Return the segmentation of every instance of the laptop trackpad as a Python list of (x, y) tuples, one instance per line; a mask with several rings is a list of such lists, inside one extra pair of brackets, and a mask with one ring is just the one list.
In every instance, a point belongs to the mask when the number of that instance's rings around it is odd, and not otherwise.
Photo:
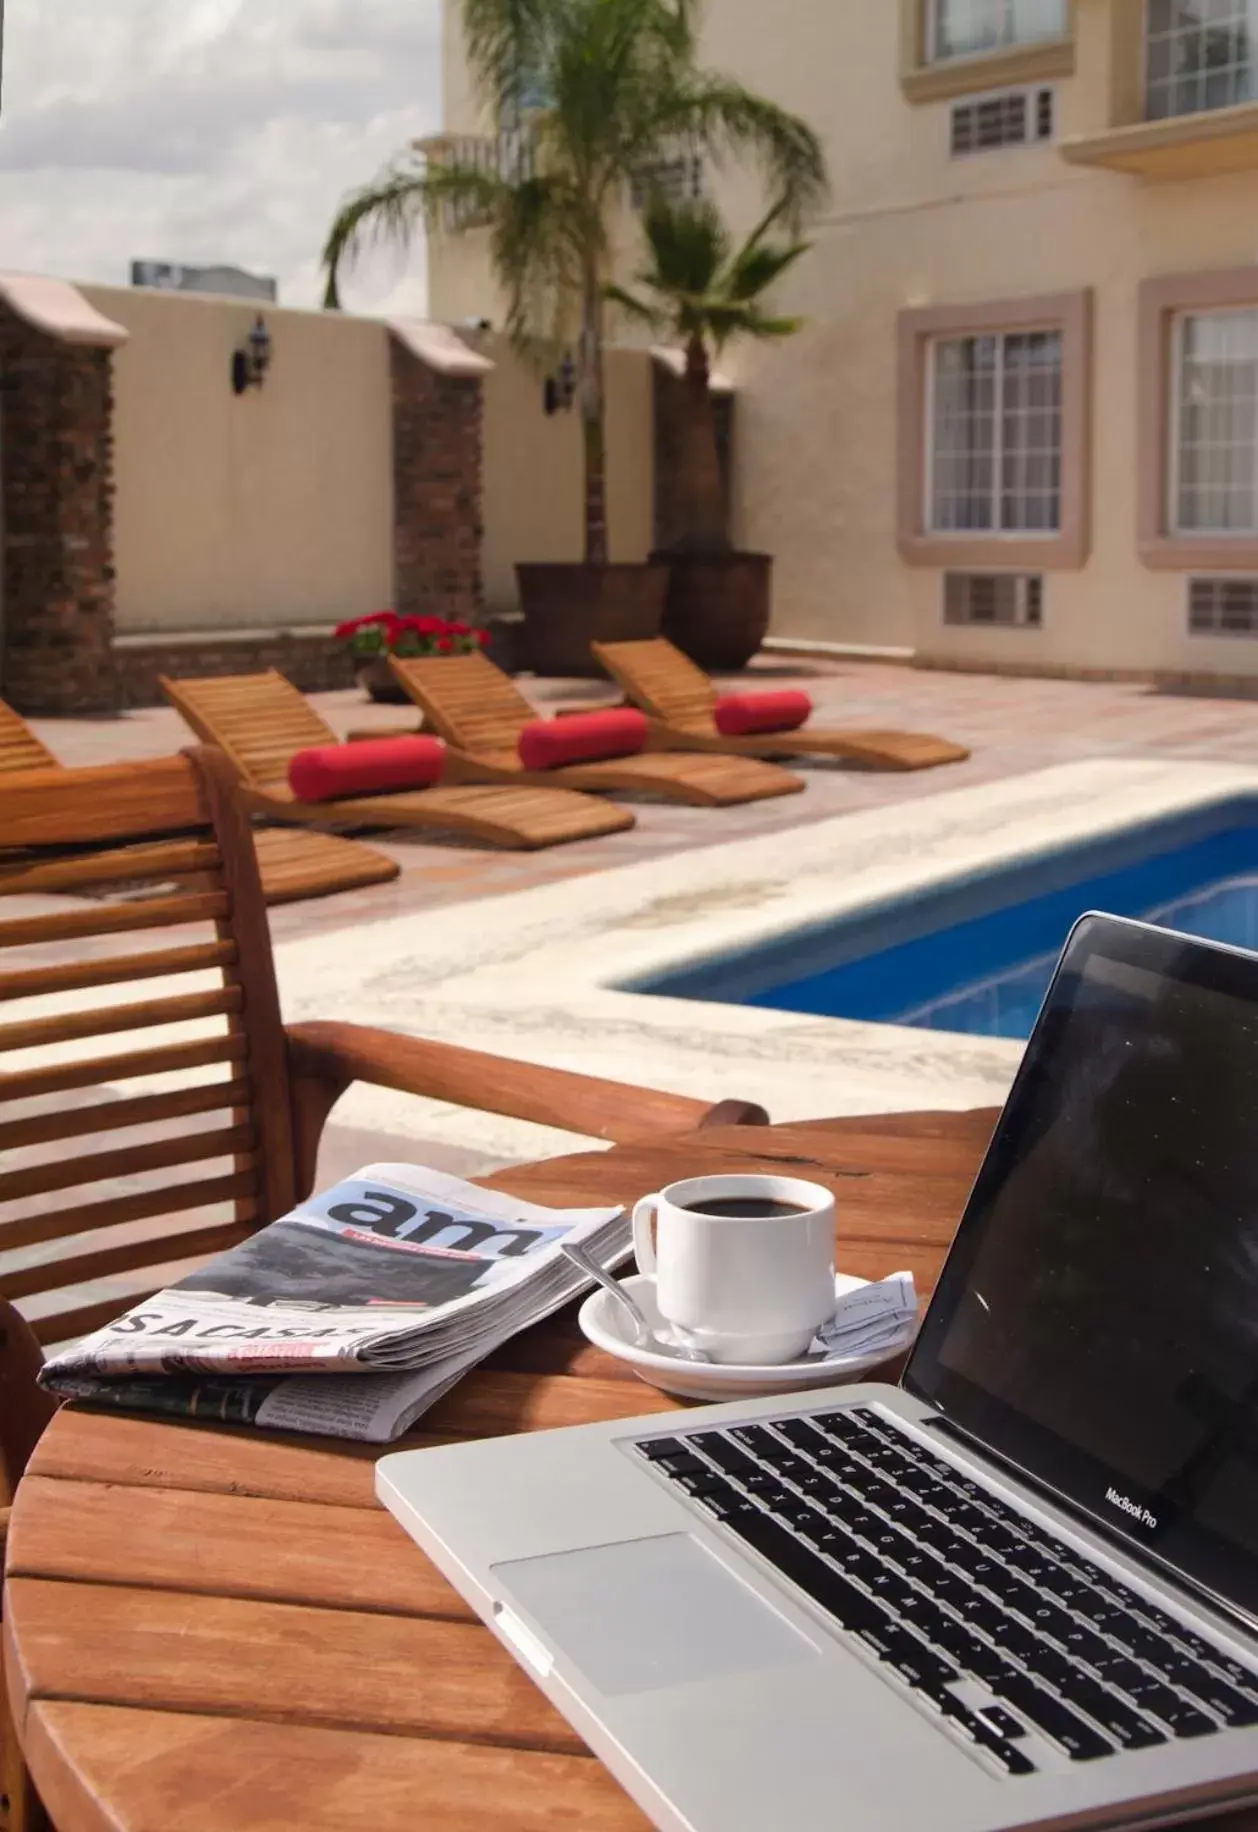
[(491, 1569), (505, 1591), (504, 1602), (516, 1602), (526, 1611), (556, 1654), (572, 1661), (599, 1692), (609, 1696), (637, 1693), (818, 1658), (822, 1649), (731, 1572), (699, 1542), (683, 1532), (498, 1564)]

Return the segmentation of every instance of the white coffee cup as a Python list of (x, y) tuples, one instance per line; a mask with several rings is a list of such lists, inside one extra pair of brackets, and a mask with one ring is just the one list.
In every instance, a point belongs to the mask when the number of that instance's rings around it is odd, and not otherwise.
[[(633, 1217), (634, 1252), (640, 1272), (655, 1280), (658, 1311), (685, 1346), (701, 1350), (716, 1362), (760, 1366), (783, 1364), (804, 1353), (820, 1326), (833, 1315), (836, 1303), (834, 1253), (835, 1201), (821, 1185), (789, 1178), (755, 1175), (711, 1175), (677, 1182), (637, 1202)], [(786, 1205), (789, 1212), (757, 1215), (720, 1213), (722, 1206)]]

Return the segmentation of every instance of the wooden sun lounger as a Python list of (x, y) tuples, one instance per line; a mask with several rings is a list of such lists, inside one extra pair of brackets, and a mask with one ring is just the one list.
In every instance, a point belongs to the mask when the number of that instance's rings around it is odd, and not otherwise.
[(771, 764), (726, 756), (699, 757), (660, 749), (600, 762), (565, 765), (552, 770), (528, 771), (520, 764), (517, 747), (520, 731), (540, 716), (508, 676), (480, 653), (445, 657), (389, 658), (393, 672), (446, 742), (466, 780), (497, 783), (560, 784), (597, 793), (617, 792), (651, 794), (670, 801), (709, 806), (731, 805), (797, 792), (805, 786), (801, 779)]
[(160, 679), (163, 691), (198, 737), (224, 751), (238, 773), (245, 802), (253, 812), (281, 822), (352, 828), (400, 828), (450, 832), (485, 843), (514, 848), (538, 848), (597, 836), (634, 826), (633, 813), (553, 784), (541, 789), (520, 785), (507, 790), (458, 784), (319, 802), (303, 802), (294, 797), (286, 779), (290, 760), (300, 749), (338, 743), (337, 736), (298, 690), (276, 670), (257, 675), (185, 680)]
[(889, 770), (918, 770), (966, 760), (970, 753), (965, 747), (931, 734), (881, 730), (816, 728), (809, 724), (790, 732), (730, 738), (717, 731), (714, 714), (717, 691), (710, 678), (666, 638), (590, 645), (594, 655), (631, 701), (650, 716), (656, 736), (680, 748), (758, 758), (824, 756)]
[[(291, 829), (259, 828), (253, 836), (266, 900), (272, 906), (396, 880), (400, 872), (398, 863), (369, 845), (337, 836)], [(64, 767), (17, 713), (0, 700), (0, 776)], [(111, 853), (100, 858), (102, 868), (116, 863)]]

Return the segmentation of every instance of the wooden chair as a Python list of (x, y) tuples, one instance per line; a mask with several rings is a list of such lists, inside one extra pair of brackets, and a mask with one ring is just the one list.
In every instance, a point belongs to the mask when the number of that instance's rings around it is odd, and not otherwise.
[(496, 846), (534, 848), (594, 837), (633, 826), (633, 814), (554, 784), (538, 789), (519, 785), (509, 791), (463, 784), (313, 803), (297, 801), (287, 782), (288, 763), (299, 750), (338, 742), (335, 733), (284, 676), (273, 670), (259, 675), (190, 680), (160, 679), (163, 691), (198, 737), (222, 750), (236, 769), (249, 809), (274, 820), (338, 827), (444, 830)]
[(630, 642), (592, 643), (592, 653), (631, 701), (650, 716), (657, 740), (698, 752), (760, 758), (824, 756), (888, 770), (917, 770), (965, 760), (971, 754), (962, 746), (930, 734), (879, 730), (816, 728), (809, 724), (791, 732), (728, 738), (717, 731), (714, 714), (717, 690), (710, 678), (666, 638)]
[[(291, 1207), (312, 1188), (322, 1126), (339, 1096), (358, 1080), (620, 1142), (715, 1123), (762, 1123), (764, 1111), (742, 1102), (708, 1103), (523, 1063), (349, 1023), (283, 1024), (251, 825), (229, 761), (213, 749), (193, 749), (183, 756), (127, 766), (13, 773), (0, 797), (0, 849), (22, 849), (25, 861), (0, 875), (0, 897), (72, 889), (83, 861), (33, 852), (107, 843), (119, 849), (95, 867), (133, 882), (142, 871), (165, 889), (150, 899), (0, 919), (0, 1001), (20, 1009), (0, 1030), (0, 1253), (37, 1248), (26, 1264), (0, 1277), (0, 1433), (6, 1506), (52, 1403), (34, 1387), (40, 1343), (64, 1342), (99, 1326), (203, 1256), (225, 1250)], [(11, 1832), (36, 1832), (38, 1810), (0, 1694), (0, 1727)], [(46, 1258), (49, 1245), (69, 1242), (59, 1259)], [(177, 836), (132, 847), (153, 832)]]
[[(335, 1101), (355, 1079), (618, 1141), (694, 1127), (709, 1113), (708, 1104), (347, 1023), (282, 1024), (252, 836), (230, 764), (214, 750), (194, 749), (184, 756), (132, 766), (14, 776), (0, 801), (0, 848), (126, 841), (159, 830), (181, 836), (131, 853), (117, 868), (134, 878), (138, 858), (166, 894), (122, 903), (0, 921), (0, 1001), (35, 1001), (34, 1013), (0, 1025), (0, 1206), (34, 1200), (35, 1208), (0, 1219), (0, 1253), (81, 1237), (65, 1256), (0, 1275), (0, 1294), (24, 1306), (40, 1342), (61, 1341), (100, 1325), (144, 1291), (66, 1291), (222, 1250), (289, 1208), (312, 1188), (320, 1132)], [(53, 859), (4, 874), (0, 894), (58, 891), (74, 878), (75, 862)], [(100, 1040), (125, 1036), (140, 1048), (98, 1047)], [(118, 1144), (116, 1134), (142, 1128), (142, 1140)], [(109, 1148), (86, 1150), (83, 1140), (104, 1138)]]
[[(260, 828), (254, 837), (266, 902), (275, 905), (396, 880), (401, 870), (397, 862), (361, 842), (327, 834), (290, 829)], [(0, 700), (0, 778), (24, 771), (63, 767), (17, 713)]]
[(580, 790), (650, 794), (670, 801), (709, 806), (737, 804), (802, 791), (803, 780), (772, 765), (724, 756), (703, 758), (658, 749), (619, 759), (568, 765), (542, 772), (527, 772), (520, 762), (517, 747), (521, 730), (540, 716), (512, 680), (481, 653), (444, 657), (389, 658), (393, 673), (447, 743), (460, 770), (471, 780), (498, 783), (563, 783)]

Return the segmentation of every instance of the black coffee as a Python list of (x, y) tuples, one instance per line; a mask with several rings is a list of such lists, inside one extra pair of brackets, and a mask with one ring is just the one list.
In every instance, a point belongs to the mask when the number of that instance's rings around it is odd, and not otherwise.
[(740, 1198), (718, 1198), (699, 1203), (681, 1205), (685, 1211), (714, 1218), (745, 1219), (770, 1219), (783, 1218), (808, 1212), (807, 1206), (765, 1198), (752, 1196)]

